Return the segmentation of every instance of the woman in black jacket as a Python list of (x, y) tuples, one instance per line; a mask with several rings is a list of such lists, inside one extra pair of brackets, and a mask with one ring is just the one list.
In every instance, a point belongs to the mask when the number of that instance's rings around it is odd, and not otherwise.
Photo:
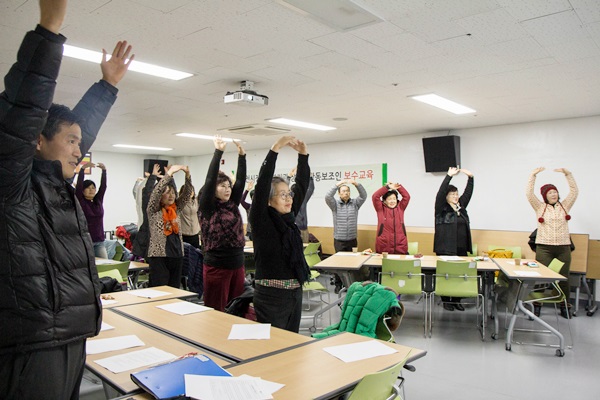
[[(309, 185), (310, 170), (306, 144), (292, 136), (286, 136), (277, 140), (271, 148), (260, 170), (256, 186), (249, 218), (252, 227), (256, 273), (254, 298), (253, 302), (258, 322), (270, 323), (274, 326), (294, 332), (299, 332), (302, 307), (302, 285), (310, 278), (310, 271), (304, 257), (302, 240), (299, 229), (295, 224), (295, 217), (302, 204)], [(296, 183), (291, 191), (285, 180), (279, 177), (273, 177), (279, 150), (286, 146), (291, 147), (298, 152), (298, 157)]]
[[(474, 180), (472, 173), (465, 169), (461, 169), (450, 167), (446, 176), (436, 196), (435, 209), (435, 221), (434, 252), (438, 255), (448, 255), (465, 256), (472, 251), (471, 237), (469, 216), (466, 209), (472, 196)], [(450, 183), (451, 178), (459, 173), (461, 172), (468, 176), (468, 182), (462, 196), (459, 197), (458, 189)], [(441, 297), (444, 302), (444, 309), (451, 311), (455, 310), (464, 311), (464, 307), (460, 303), (461, 298), (455, 297)]]

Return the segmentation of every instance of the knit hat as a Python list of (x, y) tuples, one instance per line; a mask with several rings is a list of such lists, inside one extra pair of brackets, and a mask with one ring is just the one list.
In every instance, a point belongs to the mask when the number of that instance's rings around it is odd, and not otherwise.
[(548, 203), (547, 197), (547, 193), (551, 190), (556, 190), (558, 193), (558, 190), (555, 185), (551, 184), (544, 184), (540, 189), (542, 197), (545, 203)]

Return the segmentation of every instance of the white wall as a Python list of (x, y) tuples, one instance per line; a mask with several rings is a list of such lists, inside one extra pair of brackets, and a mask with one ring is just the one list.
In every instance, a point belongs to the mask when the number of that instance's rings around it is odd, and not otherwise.
[[(543, 183), (554, 183), (563, 197), (567, 194), (568, 188), (563, 175), (550, 171), (555, 168), (564, 167), (572, 171), (579, 187), (580, 195), (571, 212), (570, 229), (572, 233), (589, 233), (591, 239), (600, 239), (600, 222), (595, 213), (589, 212), (598, 192), (596, 188), (600, 166), (598, 150), (600, 146), (600, 116), (593, 117), (451, 131), (461, 137), (461, 150), (462, 166), (475, 173), (475, 188), (469, 211), (474, 229), (520, 230), (533, 230), (536, 225), (535, 216), (523, 193), (530, 171), (539, 166), (545, 166), (548, 170), (538, 175), (536, 194)], [(376, 163), (387, 162), (389, 180), (401, 182), (411, 194), (411, 202), (406, 212), (406, 225), (432, 227), (434, 198), (444, 173), (425, 173), (421, 138), (425, 137), (445, 135), (446, 131), (357, 141), (329, 143), (309, 146), (311, 167)], [(109, 182), (105, 204), (105, 228), (109, 229), (124, 222), (135, 221), (136, 215), (131, 189), (135, 180), (141, 174), (143, 158), (156, 158), (149, 156), (93, 152), (93, 161), (107, 163)], [(197, 191), (202, 185), (211, 156), (173, 158), (164, 156), (172, 161), (189, 165)], [(322, 199), (314, 198), (308, 205), (309, 225), (332, 226), (331, 213)], [(283, 149), (278, 160), (278, 171), (287, 172), (296, 164), (296, 156), (292, 149)], [(359, 213), (359, 224), (376, 224), (376, 216), (369, 198)], [(266, 154), (266, 150), (248, 151), (248, 170), (258, 170)], [(225, 155), (222, 169), (229, 172), (236, 168), (237, 154), (232, 147)], [(452, 180), (461, 192), (467, 180), (461, 175)], [(177, 182), (182, 183), (181, 177), (177, 177)]]

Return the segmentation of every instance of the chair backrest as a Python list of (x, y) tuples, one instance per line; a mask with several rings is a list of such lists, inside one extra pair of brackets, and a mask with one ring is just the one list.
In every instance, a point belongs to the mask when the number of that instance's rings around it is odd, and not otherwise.
[(356, 386), (347, 400), (379, 400), (394, 399), (399, 395), (398, 388), (394, 385), (407, 359), (387, 369), (378, 372), (365, 375)]
[(321, 244), (322, 243), (319, 242), (315, 243), (309, 243), (304, 249), (304, 255), (307, 263), (309, 267), (311, 267), (315, 265), (321, 261), (319, 254), (319, 250), (318, 250)]
[(121, 277), (120, 283), (126, 282), (128, 277), (129, 271), (129, 267), (130, 261), (125, 261), (123, 262), (114, 263), (106, 264), (97, 264), (96, 266), (99, 276), (102, 276), (99, 274), (112, 270), (118, 270)]
[(121, 284), (124, 282), (123, 278), (118, 269), (111, 269), (110, 270), (100, 271), (99, 270), (98, 275), (100, 278), (105, 277), (109, 277), (114, 279)]
[(402, 260), (386, 258), (382, 260), (381, 285), (390, 287), (400, 294), (422, 294), (422, 285), (421, 260)]
[(410, 255), (414, 255), (418, 253), (418, 247), (419, 243), (417, 242), (408, 242), (408, 254)]
[(518, 258), (518, 259), (522, 258), (522, 251), (520, 246), (510, 246), (494, 245), (490, 245), (489, 244), (488, 249), (489, 250), (503, 249), (512, 251), (512, 258)]
[(471, 253), (467, 253), (468, 256), (473, 257), (478, 256), (478, 245), (476, 243), (472, 243), (472, 251)]
[(459, 262), (438, 260), (436, 266), (436, 276), (435, 293), (440, 296), (461, 297), (475, 297), (479, 294), (478, 285), (479, 279), (477, 272), (476, 262)]
[(123, 245), (117, 241), (115, 247), (115, 255), (113, 256), (113, 260), (120, 261), (122, 261), (123, 257), (124, 251)]
[(557, 273), (560, 273), (561, 268), (564, 266), (564, 262), (561, 261), (556, 258), (554, 258), (550, 263), (548, 266), (548, 268)]

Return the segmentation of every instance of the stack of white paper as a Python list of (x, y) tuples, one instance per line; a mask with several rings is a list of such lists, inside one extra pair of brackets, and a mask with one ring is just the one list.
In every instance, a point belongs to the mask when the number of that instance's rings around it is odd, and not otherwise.
[(86, 350), (87, 354), (97, 354), (110, 351), (120, 350), (128, 348), (135, 347), (144, 346), (144, 342), (143, 342), (135, 335), (127, 335), (123, 336), (103, 339), (88, 340), (86, 344)]
[(270, 339), (270, 332), (271, 324), (233, 324), (228, 339), (231, 340), (260, 339)]
[(190, 375), (184, 375), (185, 380), (186, 396), (196, 399), (205, 400), (237, 400), (241, 399), (248, 400), (264, 400), (273, 399), (272, 394), (283, 387), (284, 385), (267, 381), (257, 378), (245, 375), (238, 377), (228, 377), (212, 376)]

